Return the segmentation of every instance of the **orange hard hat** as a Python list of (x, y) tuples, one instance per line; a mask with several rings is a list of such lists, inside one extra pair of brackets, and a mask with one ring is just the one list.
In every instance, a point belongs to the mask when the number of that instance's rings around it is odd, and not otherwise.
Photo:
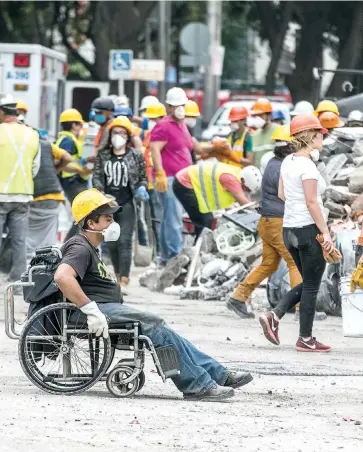
[(270, 101), (266, 98), (259, 98), (253, 105), (250, 112), (251, 115), (259, 115), (265, 113), (271, 113), (272, 111), (272, 105)]
[(232, 121), (236, 121), (241, 120), (247, 118), (248, 114), (248, 112), (246, 108), (244, 107), (233, 107), (230, 112), (229, 115), (229, 120)]
[(318, 130), (324, 134), (328, 132), (321, 124), (318, 118), (313, 114), (302, 114), (294, 117), (290, 124), (290, 135), (292, 136), (304, 131), (314, 130)]
[(344, 127), (344, 122), (340, 120), (339, 116), (336, 114), (332, 112), (324, 112), (319, 115), (319, 120), (322, 126), (327, 129), (331, 129), (340, 127)]

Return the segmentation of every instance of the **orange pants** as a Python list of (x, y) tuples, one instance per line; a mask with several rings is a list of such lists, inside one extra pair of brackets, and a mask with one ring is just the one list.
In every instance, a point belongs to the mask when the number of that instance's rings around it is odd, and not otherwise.
[(282, 257), (286, 262), (289, 270), (290, 282), (292, 288), (303, 282), (301, 276), (294, 262), (292, 257), (285, 246), (283, 240), (283, 218), (273, 218), (261, 217), (259, 222), (258, 229), (259, 234), (262, 240), (263, 248), (261, 264), (250, 272), (247, 276), (235, 289), (232, 295), (233, 299), (243, 302), (246, 302), (253, 291), (265, 278), (269, 277), (276, 272), (280, 264)]

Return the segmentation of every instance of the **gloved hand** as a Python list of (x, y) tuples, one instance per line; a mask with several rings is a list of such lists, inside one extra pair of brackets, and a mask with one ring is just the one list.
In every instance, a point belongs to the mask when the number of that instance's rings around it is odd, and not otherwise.
[(354, 292), (357, 286), (362, 289), (363, 289), (363, 264), (361, 263), (359, 263), (353, 273), (352, 273), (350, 285), (350, 291), (353, 292)]
[(167, 192), (168, 188), (168, 182), (165, 171), (164, 170), (160, 170), (155, 172), (155, 187), (156, 191), (161, 192)]
[(149, 195), (145, 187), (143, 186), (141, 186), (137, 188), (135, 192), (135, 199), (141, 201), (147, 202), (149, 199)]
[(316, 237), (317, 240), (321, 245), (323, 249), (323, 254), (324, 258), (327, 263), (338, 263), (342, 260), (342, 256), (338, 249), (332, 244), (332, 248), (328, 251), (324, 248), (324, 244), (325, 240), (323, 234), (318, 234)]
[(219, 141), (214, 141), (212, 142), (213, 150), (217, 153), (221, 155), (228, 157), (231, 155), (231, 150), (230, 146), (227, 141), (223, 141), (217, 140)]
[(99, 309), (96, 303), (92, 301), (87, 304), (81, 307), (80, 309), (83, 313), (87, 315), (87, 321), (89, 332), (90, 334), (95, 333), (97, 337), (103, 335), (104, 338), (108, 338), (108, 325), (107, 320), (105, 316)]

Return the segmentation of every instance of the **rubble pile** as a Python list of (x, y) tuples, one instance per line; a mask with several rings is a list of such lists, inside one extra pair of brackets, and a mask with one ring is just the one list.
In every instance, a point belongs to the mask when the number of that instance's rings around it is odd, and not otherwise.
[[(259, 264), (255, 261), (262, 255), (262, 241), (256, 235), (244, 230), (247, 237), (245, 242), (249, 248), (239, 254), (233, 253), (227, 255), (220, 252), (217, 247), (218, 231), (226, 231), (226, 223), (231, 223), (225, 219), (220, 219), (217, 224), (217, 228), (215, 232), (205, 229), (202, 234), (202, 243), (198, 256), (198, 260), (191, 287), (184, 287), (187, 275), (196, 252), (196, 248), (185, 248), (180, 255), (176, 257), (164, 268), (152, 267), (139, 277), (140, 285), (149, 288), (149, 290), (176, 295), (183, 299), (224, 300), (249, 271), (253, 267)], [(235, 225), (229, 225), (228, 230), (236, 228), (236, 235), (239, 249), (241, 249), (240, 234), (241, 228)], [(234, 246), (233, 237), (230, 246)], [(252, 240), (247, 236), (254, 235)]]
[(358, 196), (363, 193), (363, 128), (343, 128), (334, 130), (331, 136), (324, 140), (324, 147), (321, 155), (323, 163), (317, 166), (328, 184), (324, 202), (325, 207), (328, 211), (330, 221), (344, 220), (355, 215), (357, 209), (361, 204), (363, 212), (363, 200), (357, 205)]

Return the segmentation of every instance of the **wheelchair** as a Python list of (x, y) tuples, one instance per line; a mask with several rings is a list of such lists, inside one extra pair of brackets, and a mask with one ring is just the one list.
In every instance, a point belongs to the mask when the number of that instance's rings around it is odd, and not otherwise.
[[(53, 394), (70, 395), (84, 392), (100, 381), (106, 381), (106, 385), (110, 393), (117, 397), (129, 397), (141, 390), (145, 383), (144, 363), (146, 353), (151, 353), (157, 372), (164, 382), (169, 378), (179, 375), (180, 371), (177, 351), (171, 346), (155, 348), (150, 338), (142, 334), (139, 322), (112, 325), (109, 321), (109, 335), (107, 339), (89, 334), (85, 315), (71, 303), (67, 301), (54, 282), (54, 271), (62, 256), (59, 248), (52, 246), (38, 249), (27, 272), (23, 274), (21, 280), (7, 286), (4, 297), (6, 334), (9, 338), (18, 340), (18, 354), (20, 363), (25, 374), (32, 383), (43, 391)], [(30, 303), (27, 320), (20, 332), (17, 331), (14, 304), (14, 290), (17, 286), (22, 288), (25, 301)], [(115, 351), (132, 352), (130, 356), (115, 361)]]

